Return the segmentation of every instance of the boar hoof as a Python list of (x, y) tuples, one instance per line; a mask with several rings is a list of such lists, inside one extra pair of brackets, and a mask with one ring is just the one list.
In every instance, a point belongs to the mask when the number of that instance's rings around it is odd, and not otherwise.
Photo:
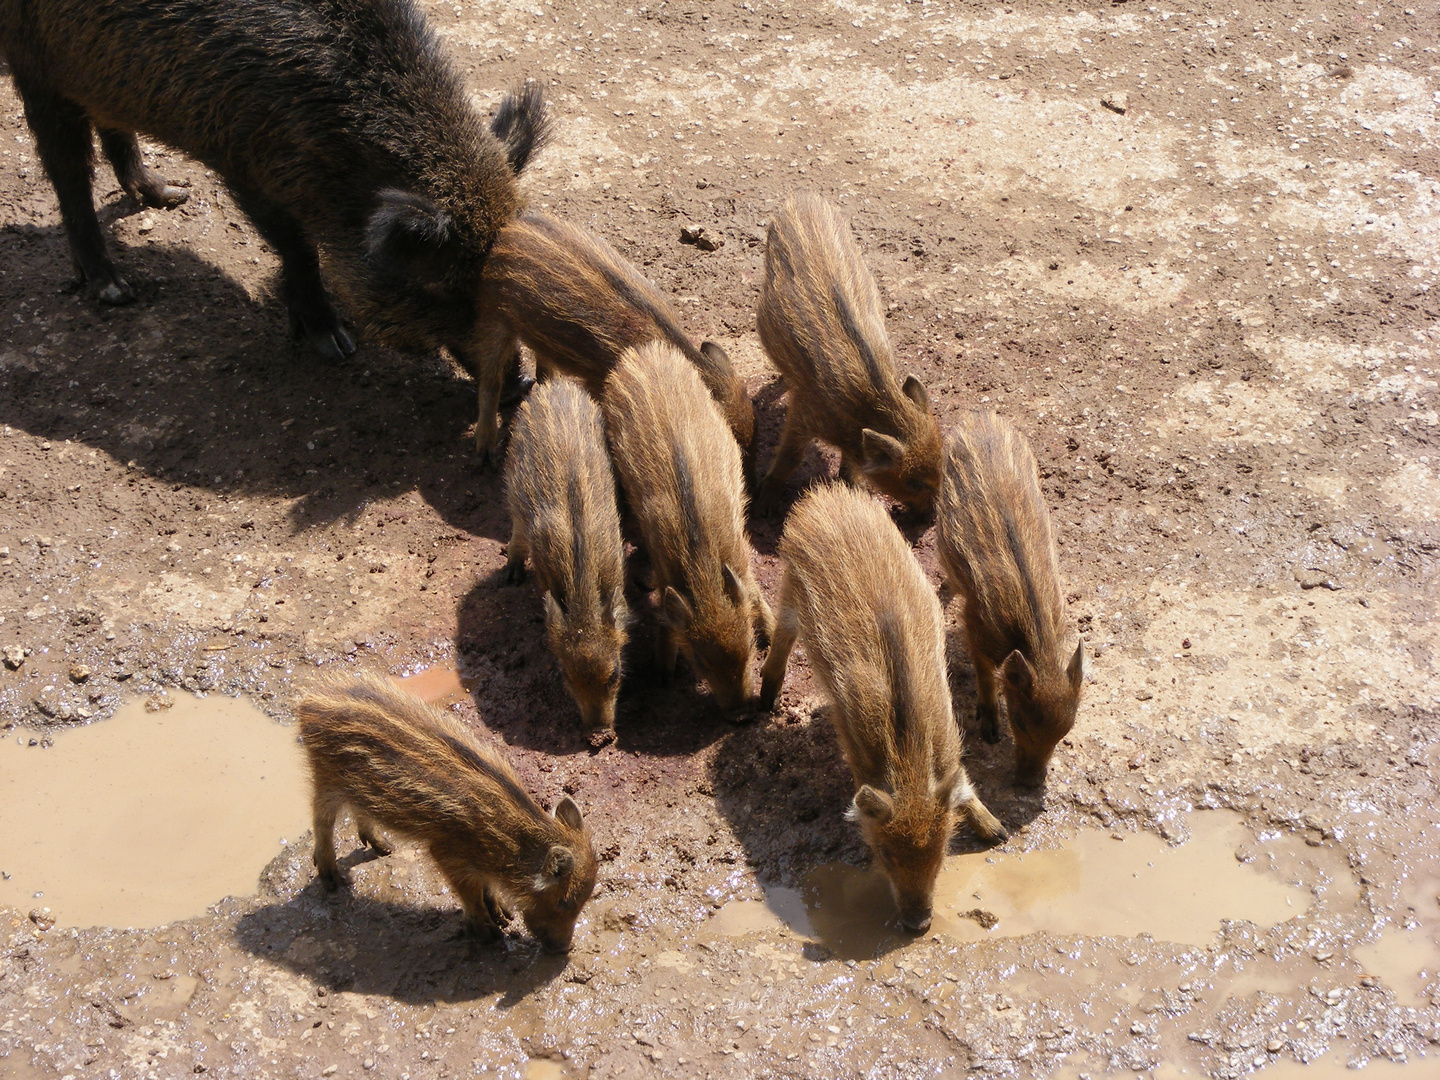
[(339, 361), (355, 353), (356, 345), (341, 323), (337, 315), (326, 306), (306, 311), (291, 310), (292, 332), (304, 341), (325, 360), (333, 362)]
[(502, 574), (502, 582), (506, 585), (520, 585), (526, 580), (526, 570), (523, 562), (513, 563), (507, 563)]
[(136, 299), (128, 284), (116, 274), (107, 280), (92, 282), (91, 290), (96, 299), (105, 304), (115, 306), (125, 305), (131, 303)]
[(350, 883), (347, 877), (341, 872), (337, 870), (329, 872), (322, 871), (318, 875), (318, 879), (327, 893), (333, 893), (350, 889)]
[(455, 938), (482, 943), (490, 943), (500, 940), (503, 936), (502, 930), (492, 922), (481, 923), (476, 920), (466, 919), (457, 933)]

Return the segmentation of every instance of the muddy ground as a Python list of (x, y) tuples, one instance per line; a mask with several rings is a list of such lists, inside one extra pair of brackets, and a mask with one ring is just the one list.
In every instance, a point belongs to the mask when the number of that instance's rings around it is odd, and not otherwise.
[[(1440, 1056), (1440, 971), (1420, 964), (1439, 927), (1436, 563), (1439, 530), (1440, 17), (1433, 5), (1328, 1), (1094, 5), (922, 3), (527, 3), (424, 3), (485, 108), (526, 75), (549, 80), (559, 133), (526, 181), (531, 201), (605, 235), (675, 297), (692, 333), (720, 340), (741, 363), (761, 415), (761, 464), (775, 447), (784, 401), (752, 331), (766, 220), (789, 190), (806, 185), (843, 206), (882, 288), (901, 367), (922, 377), (942, 417), (982, 403), (999, 409), (1033, 440), (1058, 534), (1069, 609), (1092, 666), (1079, 726), (1057, 755), (1043, 798), (1010, 788), (1011, 747), (967, 739), (971, 776), (1020, 851), (1055, 848), (1084, 830), (1185, 840), (1201, 807), (1238, 811), (1247, 834), (1236, 856), (1303, 890), (1309, 908), (1270, 927), (1235, 917), (1217, 889), (1217, 933), (1201, 946), (1134, 934), (888, 938), (862, 958), (773, 920), (744, 935), (715, 913), (770, 886), (798, 889), (821, 864), (867, 865), (855, 827), (842, 819), (850, 782), (803, 662), (796, 663), (775, 718), (735, 727), (694, 686), (626, 682), (615, 745), (590, 753), (544, 646), (538, 597), (497, 583), (507, 531), (497, 477), (475, 467), (471, 384), (447, 360), (366, 347), (343, 365), (318, 362), (290, 341), (274, 291), (276, 260), (210, 173), (163, 147), (151, 156), (192, 198), (172, 213), (137, 208), (100, 169), (102, 221), (139, 302), (105, 310), (75, 292), (57, 211), (8, 78), (0, 90), (0, 642), (20, 667), (0, 669), (0, 719), (23, 739), (108, 714), (136, 694), (245, 694), (283, 721), (297, 692), (322, 671), (459, 665), (471, 690), (458, 715), (502, 743), (542, 801), (570, 791), (594, 822), (603, 876), (568, 961), (541, 956), (519, 929), (498, 949), (458, 943), (455, 903), (413, 851), (354, 866), (354, 897), (331, 901), (313, 884), (306, 839), (285, 848), (260, 876), (258, 892), (157, 930), (75, 929), (0, 907), (0, 1072), (8, 1077), (349, 1076), (1239, 1076), (1319, 1060), (1430, 1077)], [(761, 583), (774, 596), (778, 523), (754, 520)], [(970, 722), (974, 680), (960, 638), (951, 641), (957, 709)], [(793, 490), (834, 467), (813, 451)], [(691, 225), (723, 244), (711, 252), (679, 241)], [(937, 583), (932, 532), (916, 548)]]

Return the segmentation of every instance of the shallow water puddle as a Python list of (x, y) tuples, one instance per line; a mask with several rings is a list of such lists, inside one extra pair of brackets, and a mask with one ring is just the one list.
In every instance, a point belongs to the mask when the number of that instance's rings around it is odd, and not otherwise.
[[(1021, 853), (991, 851), (948, 858), (937, 886), (933, 931), (964, 941), (1019, 936), (1043, 930), (1056, 935), (1129, 936), (1148, 934), (1159, 940), (1203, 946), (1213, 940), (1223, 920), (1248, 920), (1266, 928), (1307, 911), (1313, 899), (1306, 891), (1237, 861), (1235, 851), (1242, 844), (1257, 846), (1236, 813), (1211, 810), (1190, 817), (1191, 839), (1177, 848), (1148, 833), (1129, 834), (1118, 841), (1107, 833), (1086, 830), (1058, 849)], [(799, 889), (771, 887), (764, 902), (731, 902), (716, 917), (715, 930), (732, 935), (787, 926), (800, 934), (817, 938), (843, 958), (872, 959), (885, 944), (906, 941), (894, 921), (894, 903), (883, 875), (837, 862), (814, 869)]]
[(0, 902), (23, 911), (48, 907), (58, 924), (151, 927), (199, 914), (225, 896), (253, 894), (261, 869), (278, 852), (282, 839), (297, 837), (309, 826), (307, 780), (294, 729), (283, 727), (243, 700), (181, 695), (164, 711), (149, 712), (140, 700), (119, 709), (113, 718), (81, 728), (54, 732), (52, 748), (28, 747), (30, 733), (8, 733), (0, 743), (0, 864), (10, 878), (0, 881)]
[(1408, 929), (1393, 925), (1387, 926), (1377, 941), (1353, 949), (1355, 957), (1369, 974), (1377, 975), (1395, 994), (1400, 1004), (1415, 1008), (1424, 1008), (1431, 999), (1425, 991), (1426, 986), (1440, 979), (1440, 878), (1425, 877), (1406, 889), (1403, 896), (1415, 916)]
[(404, 690), (430, 703), (441, 705), (455, 704), (469, 699), (470, 691), (457, 668), (443, 665), (438, 665), (420, 670), (413, 675), (393, 680)]

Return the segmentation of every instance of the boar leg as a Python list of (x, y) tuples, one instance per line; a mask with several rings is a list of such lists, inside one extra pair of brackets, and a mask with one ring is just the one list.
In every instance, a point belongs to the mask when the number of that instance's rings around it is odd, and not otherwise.
[(35, 136), (39, 156), (55, 190), (75, 267), (93, 296), (104, 303), (115, 305), (133, 302), (134, 294), (107, 257), (104, 240), (94, 207), (92, 187), (93, 139), (90, 120), (80, 106), (15, 69), (12, 74), (23, 102), (27, 120)]
[(282, 261), (281, 294), (289, 312), (292, 330), (297, 337), (301, 337), (326, 360), (338, 361), (356, 352), (356, 346), (330, 303), (321, 280), (317, 251), (298, 221), (286, 210), (264, 195), (232, 184), (232, 191), (239, 205), (264, 239), (279, 255)]
[(144, 163), (135, 133), (100, 127), (99, 132), (101, 145), (115, 172), (117, 180), (128, 195), (152, 208), (169, 209), (184, 203), (190, 197), (187, 189), (169, 184), (157, 173)]
[(357, 831), (360, 842), (374, 851), (377, 855), (384, 856), (391, 854), (392, 850), (390, 846), (379, 839), (375, 823), (367, 817), (355, 812)]
[(516, 340), (508, 325), (499, 319), (482, 326), (476, 339), (466, 346), (452, 346), (451, 351), (459, 362), (471, 372), (476, 380), (478, 413), (475, 436), (476, 450), (480, 454), (482, 466), (498, 462), (500, 435), (498, 414), (507, 374), (518, 360), (519, 352)]
[(772, 711), (786, 672), (789, 657), (798, 635), (798, 611), (791, 596), (794, 586), (789, 574), (783, 581), (781, 596), (779, 601), (780, 613), (775, 623), (768, 652), (762, 668), (762, 683), (759, 706), (762, 711)]
[(463, 912), (463, 934), (484, 941), (492, 941), (502, 936), (502, 931), (493, 916), (487, 901), (488, 884), (458, 857), (454, 861), (437, 856), (436, 860), (451, 889), (461, 901)]
[(998, 684), (993, 666), (977, 652), (973, 656), (977, 688), (976, 716), (981, 736), (987, 742), (993, 744), (999, 741), (998, 710)]
[(327, 889), (333, 890), (345, 884), (345, 879), (336, 862), (334, 840), (334, 828), (336, 819), (344, 804), (330, 792), (316, 789), (313, 803), (314, 829), (314, 862), (317, 869), (317, 875)]
[(792, 411), (788, 414), (779, 446), (761, 486), (757, 501), (762, 512), (768, 514), (777, 507), (784, 484), (800, 463), (810, 441), (808, 434), (795, 418), (792, 404)]

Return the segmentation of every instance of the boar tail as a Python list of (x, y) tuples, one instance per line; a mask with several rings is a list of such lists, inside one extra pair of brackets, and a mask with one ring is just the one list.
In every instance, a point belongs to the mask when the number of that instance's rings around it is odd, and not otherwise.
[(525, 169), (532, 157), (548, 143), (552, 133), (552, 125), (546, 109), (543, 86), (540, 82), (530, 81), (508, 94), (503, 98), (491, 124), (491, 131), (504, 145), (511, 170), (517, 176)]

